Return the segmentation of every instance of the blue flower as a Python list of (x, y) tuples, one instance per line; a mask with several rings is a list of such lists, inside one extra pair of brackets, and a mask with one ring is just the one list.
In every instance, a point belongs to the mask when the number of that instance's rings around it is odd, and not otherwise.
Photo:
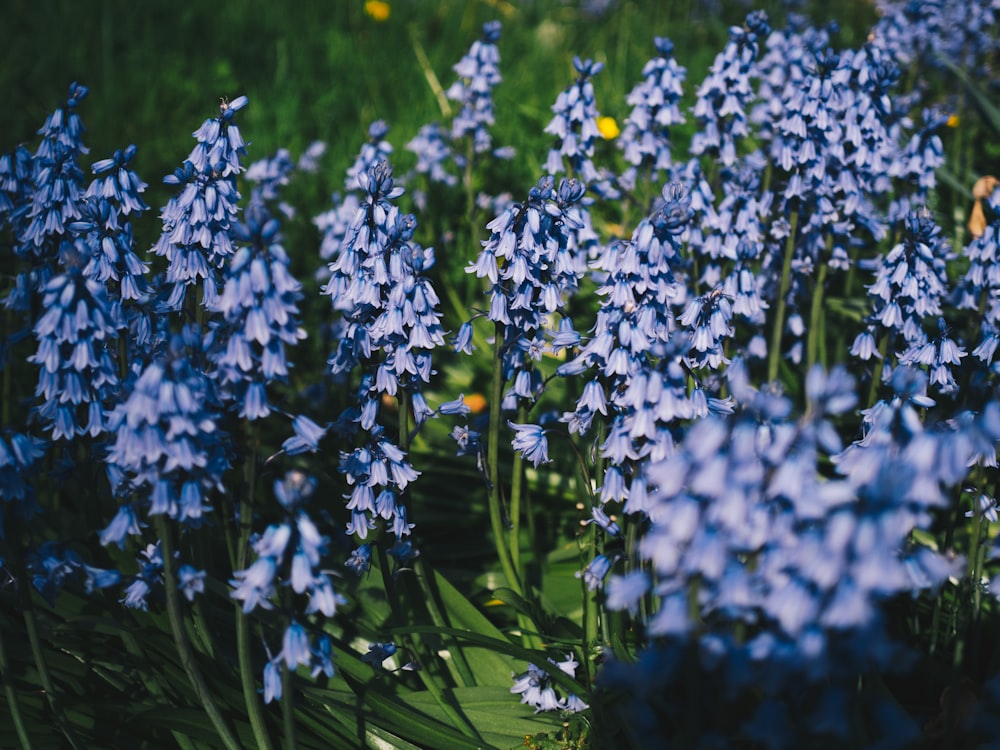
[(368, 129), (368, 140), (362, 147), (361, 151), (347, 171), (344, 187), (345, 191), (367, 190), (367, 181), (364, 177), (372, 167), (381, 162), (388, 162), (393, 152), (393, 147), (385, 138), (389, 131), (389, 125), (382, 119), (371, 123)]
[(396, 643), (390, 642), (385, 643), (379, 642), (369, 644), (367, 653), (363, 654), (361, 660), (376, 668), (382, 669), (384, 661), (394, 656), (397, 651)]
[(678, 65), (673, 56), (673, 43), (664, 37), (654, 37), (654, 45), (659, 55), (646, 63), (642, 71), (643, 81), (635, 86), (625, 100), (632, 108), (617, 143), (630, 167), (618, 180), (627, 189), (633, 189), (639, 169), (648, 170), (650, 179), (657, 180), (661, 172), (668, 170), (672, 163), (670, 130), (674, 126), (686, 122), (679, 106), (686, 69)]
[(211, 510), (208, 500), (212, 491), (221, 487), (223, 474), (229, 467), (227, 438), (218, 430), (219, 408), (211, 382), (194, 364), (188, 344), (182, 335), (175, 335), (141, 372), (128, 398), (117, 405), (109, 416), (107, 428), (114, 436), (106, 461), (124, 474), (124, 482), (136, 498), (135, 503), (150, 514), (164, 513), (177, 520), (192, 525), (200, 525), (205, 513)]
[(117, 387), (119, 370), (111, 352), (117, 353), (118, 330), (104, 286), (84, 275), (82, 265), (86, 261), (74, 246), (67, 245), (62, 256), (66, 271), (52, 277), (45, 286), (43, 304), (45, 311), (33, 326), (39, 349), (28, 359), (40, 367), (36, 394), (44, 399), (37, 411), (56, 440), (71, 439), (84, 434), (96, 437), (105, 431), (105, 402)]
[[(458, 182), (458, 178), (447, 169), (446, 163), (455, 159), (448, 137), (447, 131), (437, 123), (430, 123), (421, 127), (416, 136), (407, 143), (406, 148), (417, 155), (418, 160), (414, 169), (419, 174), (425, 174), (430, 182), (454, 187)], [(487, 141), (489, 136), (487, 131)]]
[(294, 345), (307, 336), (300, 324), (297, 302), (301, 297), (301, 285), (289, 272), (290, 259), (282, 247), (278, 221), (271, 217), (264, 204), (259, 202), (248, 205), (243, 222), (236, 222), (232, 228), (232, 236), (244, 245), (237, 250), (226, 269), (224, 289), (220, 297), (205, 306), (221, 315), (222, 320), (214, 324), (208, 346), (226, 396), (240, 404), (240, 416), (252, 420), (267, 417), (271, 410), (265, 391), (266, 384), (286, 381), (290, 367), (285, 347)]
[[(600, 134), (597, 126), (598, 112), (591, 78), (603, 70), (603, 63), (574, 57), (573, 64), (579, 78), (567, 89), (560, 93), (552, 109), (555, 115), (544, 130), (557, 139), (549, 154), (545, 169), (548, 174), (555, 175), (568, 172), (587, 184), (596, 182), (600, 176), (593, 163), (594, 145)], [(564, 163), (564, 158), (569, 166), (568, 171)]]
[(161, 236), (152, 249), (152, 253), (166, 258), (168, 265), (166, 274), (167, 292), (164, 308), (168, 311), (181, 310), (188, 286), (202, 282), (204, 304), (214, 306), (217, 301), (220, 270), (233, 253), (231, 229), (237, 214), (237, 203), (240, 197), (236, 187), (236, 176), (242, 171), (241, 160), (245, 155), (245, 147), (234, 118), (235, 113), (247, 104), (246, 96), (230, 102), (222, 101), (219, 117), (207, 119), (194, 135), (198, 143), (182, 166), (163, 180), (166, 184), (179, 186), (180, 192), (169, 200), (161, 212), (163, 227)]
[(514, 449), (521, 452), (522, 456), (536, 467), (543, 463), (549, 462), (547, 441), (544, 430), (539, 426), (531, 424), (517, 424), (508, 421), (508, 425), (516, 432), (513, 441)]
[(265, 704), (272, 702), (274, 700), (280, 700), (282, 696), (281, 660), (280, 656), (269, 660), (264, 668), (263, 679), (263, 691)]
[(693, 113), (701, 128), (693, 136), (690, 151), (695, 156), (706, 154), (716, 157), (726, 166), (732, 166), (737, 159), (737, 140), (749, 134), (746, 108), (753, 96), (752, 81), (760, 40), (770, 32), (765, 12), (757, 11), (748, 15), (743, 26), (730, 28), (730, 38), (724, 50), (715, 57), (708, 76), (698, 89), (697, 100)]
[(458, 78), (446, 91), (447, 98), (459, 104), (459, 110), (452, 121), (451, 136), (456, 141), (471, 135), (474, 153), (483, 153), (490, 150), (491, 140), (489, 129), (494, 123), (494, 110), (492, 91), (502, 81), (499, 69), (500, 56), (496, 45), (501, 35), (501, 25), (499, 21), (484, 23), (481, 38), (474, 42), (468, 52), (453, 68)]
[(197, 593), (204, 593), (206, 572), (196, 570), (192, 565), (182, 565), (178, 570), (178, 587), (189, 601), (193, 601)]

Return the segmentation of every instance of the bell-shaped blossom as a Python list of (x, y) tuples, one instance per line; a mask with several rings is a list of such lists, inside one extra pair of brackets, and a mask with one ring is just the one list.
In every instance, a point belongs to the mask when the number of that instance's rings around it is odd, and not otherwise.
[(289, 272), (290, 260), (281, 243), (279, 220), (272, 218), (264, 203), (254, 202), (247, 207), (243, 221), (233, 224), (232, 237), (241, 245), (227, 265), (223, 292), (209, 309), (220, 314), (221, 319), (213, 328), (209, 345), (211, 355), (227, 397), (240, 404), (240, 416), (253, 420), (267, 416), (271, 410), (265, 388), (268, 383), (287, 381), (290, 366), (286, 347), (296, 345), (306, 334), (300, 324), (297, 301), (301, 298), (301, 285)]
[(494, 123), (494, 107), (492, 93), (501, 80), (499, 65), (500, 58), (497, 46), (501, 33), (501, 25), (499, 21), (484, 23), (481, 38), (475, 41), (467, 53), (453, 68), (458, 78), (446, 91), (447, 98), (457, 103), (459, 108), (452, 121), (451, 138), (456, 141), (469, 136), (472, 140), (474, 153), (486, 153), (491, 147), (490, 129)]
[(207, 119), (194, 134), (198, 142), (186, 161), (172, 174), (164, 178), (165, 184), (178, 186), (179, 191), (161, 211), (162, 233), (152, 249), (153, 253), (167, 259), (165, 310), (178, 311), (183, 306), (188, 287), (202, 283), (203, 303), (212, 307), (217, 301), (220, 270), (233, 253), (231, 229), (236, 217), (239, 195), (236, 185), (236, 177), (243, 169), (241, 162), (245, 154), (245, 146), (234, 115), (247, 104), (247, 98), (242, 96), (230, 102), (222, 101), (219, 117)]

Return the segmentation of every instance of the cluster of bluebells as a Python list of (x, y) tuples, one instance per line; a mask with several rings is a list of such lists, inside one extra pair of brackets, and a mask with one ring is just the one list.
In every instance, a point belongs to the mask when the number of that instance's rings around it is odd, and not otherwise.
[(748, 15), (744, 26), (731, 28), (729, 41), (724, 49), (714, 60), (709, 75), (698, 89), (698, 97), (693, 113), (700, 127), (693, 137), (690, 150), (693, 156), (710, 155), (717, 158), (726, 167), (732, 166), (736, 162), (738, 141), (749, 134), (748, 106), (754, 95), (752, 81), (760, 43), (771, 31), (764, 12), (755, 12)]
[(987, 198), (980, 200), (986, 223), (981, 234), (973, 239), (964, 249), (964, 256), (969, 260), (969, 266), (960, 285), (959, 307), (967, 309), (984, 311), (981, 327), (980, 342), (971, 353), (987, 365), (992, 365), (997, 347), (1000, 342), (1000, 265), (996, 262), (1000, 245), (1000, 189), (994, 187)]
[[(515, 153), (512, 147), (493, 148), (492, 128), (495, 122), (493, 91), (502, 79), (499, 69), (500, 56), (498, 46), (502, 28), (499, 20), (483, 24), (481, 37), (473, 43), (468, 51), (452, 68), (457, 77), (445, 93), (446, 98), (456, 103), (457, 109), (452, 118), (450, 128), (437, 122), (428, 123), (421, 127), (416, 136), (407, 143), (406, 148), (417, 156), (416, 173), (427, 177), (430, 183), (452, 187), (458, 184), (458, 178), (451, 170), (452, 165), (465, 174), (464, 181), (466, 189), (472, 190), (470, 173), (476, 159), (488, 153), (495, 159), (511, 159)], [(414, 192), (414, 201), (421, 209), (427, 206), (428, 194), (419, 189)]]
[[(886, 356), (889, 345), (899, 352), (900, 364), (929, 366), (932, 382), (945, 393), (955, 391), (956, 385), (949, 366), (960, 364), (959, 350), (947, 337), (943, 326), (942, 303), (948, 290), (946, 266), (951, 254), (938, 226), (927, 210), (912, 211), (903, 220), (901, 241), (883, 258), (876, 259), (875, 282), (867, 288), (874, 307), (865, 330), (855, 338), (850, 353), (863, 361)], [(940, 337), (933, 339), (924, 331), (924, 320), (937, 318)], [(883, 378), (891, 378), (892, 366), (883, 368)]]
[[(894, 597), (938, 591), (967, 561), (917, 541), (966, 482), (974, 499), (970, 518), (995, 523), (996, 502), (975, 470), (996, 467), (1000, 406), (950, 413), (940, 397), (959, 394), (967, 343), (947, 319), (951, 301), (979, 326), (977, 382), (989, 391), (1000, 333), (1000, 190), (982, 198), (985, 227), (964, 251), (970, 266), (956, 293), (949, 286), (950, 247), (926, 208), (942, 158), (946, 111), (927, 106), (915, 126), (916, 98), (897, 97), (901, 69), (933, 51), (975, 66), (995, 54), (997, 42), (975, 26), (996, 21), (992, 4), (910, 3), (881, 22), (859, 50), (832, 50), (833, 28), (811, 29), (794, 17), (787, 29), (773, 31), (761, 12), (735, 28), (697, 91), (689, 161), (676, 157), (670, 129), (686, 121), (679, 104), (686, 74), (663, 37), (626, 102), (632, 108), (619, 143), (626, 167), (617, 184), (640, 196), (639, 181), (668, 182), (629, 237), (601, 246), (584, 193), (616, 199), (609, 175), (595, 164), (598, 113), (592, 80), (603, 64), (575, 57), (576, 81), (559, 95), (545, 131), (555, 139), (542, 176), (523, 202), (480, 197), (495, 209), (482, 250), (466, 269), (485, 283), (504, 395), (495, 412), (531, 409), (544, 394), (543, 355), (565, 357), (556, 375), (582, 379), (571, 408), (510, 426), (513, 449), (536, 468), (549, 461), (549, 435), (562, 424), (572, 440), (592, 441), (594, 506), (589, 519), (603, 542), (577, 576), (601, 607), (626, 613), (646, 649), (632, 666), (611, 659), (600, 680), (627, 695), (636, 733), (657, 734), (663, 717), (682, 724), (691, 671), (722, 685), (715, 707), (731, 735), (711, 729), (705, 739), (785, 748), (804, 738), (844, 736), (855, 708), (857, 675), (904, 665), (882, 604)], [(279, 194), (296, 168), (287, 150), (251, 166), (244, 178), (254, 185), (241, 215), (237, 183), (246, 149), (235, 119), (247, 98), (227, 102), (193, 134), (198, 144), (167, 182), (178, 190), (161, 212), (162, 233), (152, 252), (165, 261), (165, 274), (153, 281), (134, 248), (131, 220), (147, 210), (131, 146), (93, 164), (94, 181), (84, 188), (79, 104), (88, 91), (74, 83), (67, 99), (45, 122), (36, 154), (20, 148), (0, 158), (0, 228), (30, 269), (18, 276), (5, 304), (14, 312), (44, 311), (30, 322), (39, 377), (32, 418), (55, 441), (107, 437), (103, 456), (118, 510), (98, 535), (101, 545), (140, 550), (134, 576), (90, 566), (71, 547), (49, 540), (28, 555), (34, 586), (51, 600), (69, 582), (89, 591), (123, 584), (123, 604), (142, 611), (167, 594), (163, 541), (150, 541), (146, 523), (167, 516), (188, 532), (207, 527), (213, 505), (228, 505), (226, 482), (238, 445), (223, 427), (277, 412), (267, 388), (289, 378), (288, 348), (305, 337), (278, 216), (294, 216)], [(331, 211), (317, 217), (336, 346), (328, 373), (347, 389), (349, 406), (326, 426), (298, 414), (279, 455), (316, 451), (329, 430), (338, 433), (348, 532), (359, 544), (345, 564), (360, 576), (371, 569), (376, 528), (394, 538), (399, 568), (415, 557), (405, 499), (418, 474), (407, 456), (409, 419), (419, 427), (436, 414), (468, 414), (462, 396), (433, 410), (424, 397), (445, 332), (430, 272), (436, 256), (416, 241), (417, 218), (399, 209), (386, 123), (375, 121)], [(323, 566), (331, 544), (306, 509), (318, 483), (294, 470), (274, 483), (278, 519), (252, 538), (253, 561), (232, 572), (230, 594), (246, 615), (264, 608), (283, 616), (281, 646), (263, 667), (264, 702), (281, 698), (283, 674), (302, 668), (332, 677), (332, 642), (322, 627), (344, 601)], [(873, 271), (870, 311), (849, 352), (866, 363), (877, 359), (886, 397), (861, 411), (861, 437), (844, 448), (846, 415), (857, 409), (856, 382), (841, 369), (805, 373), (803, 416), (775, 382), (754, 389), (749, 375), (768, 353), (764, 325), (803, 336), (802, 302), (822, 293), (826, 270), (847, 268)], [(428, 123), (408, 145), (430, 182), (454, 186), (473, 157), (491, 152), (500, 23), (492, 22), (453, 69), (458, 78), (445, 95), (458, 106), (449, 127)], [(0, 496), (3, 508), (27, 520), (37, 512), (31, 478), (47, 448), (42, 440), (8, 429), (0, 439)], [(511, 692), (537, 711), (585, 711), (583, 699), (555, 691), (580, 665), (570, 656), (515, 676)], [(570, 301), (592, 281), (597, 317), (583, 336), (574, 329)], [(185, 563), (177, 568), (178, 589), (189, 602), (205, 590), (208, 573)], [(483, 455), (478, 432), (462, 426), (452, 432), (461, 454)], [(361, 658), (378, 669), (398, 652), (395, 642), (377, 642)], [(884, 256), (856, 259), (892, 229), (900, 238)], [(382, 413), (395, 398), (402, 438), (389, 437)], [(472, 352), (472, 321), (457, 331), (456, 350)], [(315, 144), (296, 166), (310, 172), (322, 151)], [(200, 284), (202, 311), (189, 293)]]
[(670, 134), (671, 128), (685, 122), (679, 103), (683, 93), (682, 86), (686, 76), (686, 69), (679, 65), (673, 56), (673, 44), (668, 38), (654, 37), (654, 44), (659, 56), (647, 62), (642, 71), (643, 81), (635, 86), (626, 98), (626, 102), (632, 108), (617, 143), (630, 167), (617, 180), (626, 191), (634, 188), (640, 170), (645, 170), (654, 182), (672, 166), (672, 144)]
[(36, 393), (42, 400), (36, 414), (51, 431), (53, 440), (73, 439), (79, 434), (100, 435), (105, 429), (105, 403), (118, 385), (118, 365), (111, 355), (119, 337), (105, 287), (84, 274), (85, 259), (75, 244), (67, 244), (62, 251), (64, 272), (53, 275), (45, 285), (42, 301), (45, 311), (33, 327), (39, 348), (29, 359), (40, 367)]
[(265, 703), (281, 698), (281, 671), (305, 666), (311, 668), (313, 678), (322, 673), (329, 677), (333, 676), (332, 647), (331, 639), (318, 628), (313, 633), (299, 621), (308, 622), (319, 615), (330, 619), (345, 599), (335, 591), (329, 575), (321, 566), (329, 544), (304, 508), (316, 489), (316, 480), (298, 471), (291, 471), (273, 484), (274, 494), (284, 513), (284, 522), (271, 525), (251, 542), (257, 558), (248, 568), (234, 572), (231, 597), (242, 602), (242, 611), (247, 614), (257, 608), (271, 609), (281, 598), (279, 587), (289, 587), (298, 600), (304, 597), (305, 603), (300, 614), (296, 611), (283, 633), (281, 650), (267, 661), (263, 678)]
[(235, 114), (247, 104), (247, 97), (241, 96), (231, 102), (223, 100), (218, 117), (207, 119), (194, 134), (197, 144), (181, 167), (163, 180), (166, 184), (178, 186), (179, 191), (160, 212), (164, 230), (151, 252), (167, 259), (165, 311), (177, 311), (183, 307), (188, 288), (201, 283), (203, 304), (211, 307), (217, 303), (220, 271), (233, 253), (231, 227), (237, 215), (239, 196), (235, 179), (243, 170), (241, 161), (245, 154), (245, 145), (235, 119)]
[[(733, 731), (744, 740), (784, 742), (827, 732), (832, 724), (847, 720), (857, 673), (871, 669), (890, 670), (903, 663), (879, 603), (898, 594), (936, 588), (961, 570), (962, 563), (932, 548), (909, 543), (911, 530), (929, 528), (933, 512), (947, 504), (946, 490), (964, 479), (970, 462), (983, 450), (991, 454), (997, 438), (995, 412), (968, 416), (968, 437), (956, 446), (953, 430), (924, 427), (915, 409), (934, 404), (925, 394), (927, 379), (922, 372), (901, 366), (893, 376), (894, 396), (870, 409), (865, 437), (843, 450), (832, 420), (855, 405), (854, 382), (844, 371), (810, 371), (806, 384), (808, 411), (795, 421), (791, 404), (777, 394), (749, 387), (743, 368), (734, 362), (728, 379), (738, 406), (734, 416), (696, 421), (673, 456), (646, 465), (652, 525), (639, 544), (640, 556), (650, 563), (656, 582), (643, 570), (612, 576), (607, 585), (608, 607), (637, 612), (642, 599), (652, 593), (657, 604), (645, 623), (649, 635), (662, 639), (643, 667), (632, 672), (617, 666), (606, 674), (610, 686), (630, 681), (630, 689), (648, 689), (651, 678), (665, 691), (680, 675), (681, 652), (692, 647), (705, 680), (725, 680), (727, 694), (738, 700), (744, 689), (757, 693), (758, 716), (772, 716), (765, 729), (754, 717)], [(824, 456), (833, 459), (838, 474), (825, 478), (818, 465)], [(659, 720), (647, 712), (659, 699), (640, 700), (643, 723)], [(666, 670), (654, 678), (644, 671), (655, 663)], [(801, 715), (788, 712), (794, 704)]]
[(285, 350), (307, 336), (300, 324), (297, 302), (301, 296), (301, 285), (289, 272), (290, 259), (281, 244), (279, 220), (271, 216), (265, 202), (250, 202), (241, 221), (235, 222), (231, 230), (233, 239), (241, 245), (226, 266), (223, 291), (210, 309), (221, 317), (211, 332), (210, 348), (216, 349), (213, 360), (226, 396), (240, 405), (239, 416), (252, 420), (267, 417), (271, 411), (266, 391), (267, 383), (287, 380), (290, 364)]
[[(357, 178), (364, 191), (363, 201), (352, 219), (338, 253), (330, 265), (331, 279), (324, 289), (344, 318), (340, 340), (328, 363), (334, 376), (344, 377), (353, 372), (361, 373), (355, 401), (338, 420), (338, 431), (349, 436), (360, 436), (353, 449), (341, 452), (340, 468), (350, 488), (348, 507), (352, 515), (346, 531), (364, 541), (381, 518), (397, 541), (394, 552), (402, 563), (416, 553), (405, 539), (413, 528), (401, 499), (409, 483), (418, 477), (401, 448), (388, 437), (378, 418), (383, 396), (396, 398), (404, 415), (411, 412), (418, 427), (434, 414), (422, 393), (432, 374), (431, 351), (444, 343), (438, 296), (425, 273), (434, 263), (433, 249), (422, 247), (412, 239), (417, 220), (411, 215), (403, 214), (393, 202), (404, 192), (395, 185), (390, 165), (381, 160)], [(350, 564), (360, 571), (365, 565), (359, 562)]]
[[(513, 203), (486, 225), (491, 233), (477, 259), (466, 270), (489, 282), (489, 302), (488, 319), (497, 324), (504, 379), (513, 385), (505, 397), (504, 408), (515, 408), (517, 399), (533, 400), (541, 391), (541, 375), (534, 366), (544, 352), (573, 345), (579, 340), (572, 330), (563, 326), (546, 341), (546, 325), (550, 316), (561, 314), (568, 298), (577, 288), (583, 270), (572, 248), (573, 230), (579, 227), (569, 210), (583, 197), (585, 186), (573, 179), (563, 178), (557, 188), (553, 176), (546, 176), (530, 190), (527, 201)], [(456, 344), (460, 350), (471, 351), (471, 322), (460, 329)]]
[[(363, 180), (369, 169), (379, 162), (387, 163), (393, 152), (393, 147), (385, 138), (389, 131), (389, 125), (382, 120), (377, 120), (368, 127), (368, 139), (346, 173), (343, 196), (336, 192), (332, 197), (333, 208), (315, 217), (313, 222), (321, 232), (320, 257), (328, 264), (337, 258), (361, 207), (362, 197), (365, 189), (359, 181), (359, 175)], [(322, 268), (317, 277), (327, 282), (329, 278), (329, 268)], [(335, 330), (331, 338), (339, 337)], [(334, 300), (335, 308), (338, 303)]]
[[(223, 491), (223, 476), (230, 466), (228, 439), (220, 430), (221, 408), (213, 383), (197, 363), (203, 357), (197, 332), (192, 326), (180, 333), (171, 335), (141, 372), (127, 398), (116, 406), (108, 418), (108, 432), (115, 435), (106, 459), (115, 493), (133, 507), (118, 513), (162, 514), (190, 526), (199, 526), (212, 508), (209, 504), (212, 491)], [(123, 533), (134, 533), (134, 526), (111, 523)], [(103, 542), (122, 544), (123, 537), (112, 538), (104, 533)]]
[[(570, 693), (560, 698), (555, 690), (556, 685), (548, 671), (529, 663), (527, 672), (520, 675), (512, 675), (515, 683), (510, 689), (510, 693), (521, 696), (521, 702), (534, 708), (536, 713), (546, 711), (560, 711), (575, 713), (585, 710), (589, 707), (577, 695)], [(572, 654), (567, 654), (564, 660), (558, 662), (550, 658), (549, 663), (571, 678), (575, 677), (579, 663)]]
[(492, 140), (490, 131), (495, 119), (492, 91), (501, 81), (499, 66), (500, 57), (497, 45), (501, 32), (501, 25), (498, 20), (484, 24), (481, 39), (474, 42), (468, 52), (453, 68), (458, 77), (445, 94), (460, 106), (452, 121), (451, 136), (455, 142), (467, 137), (472, 139), (474, 153), (481, 154), (490, 150)]

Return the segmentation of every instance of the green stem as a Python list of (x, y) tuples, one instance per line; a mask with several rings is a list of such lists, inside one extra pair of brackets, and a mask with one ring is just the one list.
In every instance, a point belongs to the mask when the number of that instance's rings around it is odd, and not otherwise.
[[(138, 670), (139, 677), (147, 691), (161, 704), (165, 704), (164, 691), (159, 678), (153, 669), (142, 668)], [(119, 634), (123, 645), (130, 656), (138, 662), (142, 662), (147, 660), (146, 654), (131, 631), (127, 629), (122, 629)], [(195, 750), (195, 746), (188, 737), (177, 730), (171, 730), (172, 735), (180, 750)]]
[[(423, 596), (425, 605), (433, 623), (438, 627), (447, 627), (448, 624), (440, 608), (436, 588), (431, 584), (433, 574), (428, 572), (424, 559), (418, 556), (413, 563), (414, 573)], [(399, 448), (404, 451), (409, 451), (411, 433), (409, 428), (410, 400), (405, 390), (401, 389), (397, 392), (397, 400), (399, 416)], [(476, 684), (472, 671), (459, 644), (454, 642), (450, 651), (456, 671), (465, 686), (470, 687)]]
[(240, 750), (241, 746), (230, 730), (209, 689), (197, 664), (196, 656), (185, 631), (182, 608), (176, 577), (172, 531), (162, 514), (157, 514), (154, 518), (154, 527), (161, 541), (166, 602), (169, 621), (175, 645), (183, 667), (194, 690), (198, 701), (203, 707), (220, 739), (228, 750)]
[(0, 634), (0, 679), (3, 683), (10, 715), (23, 750), (31, 750), (32, 745), (23, 722), (18, 699), (6, 654), (5, 638)]
[(294, 687), (295, 670), (288, 667), (286, 662), (282, 669), (282, 707), (284, 742), (285, 750), (296, 750), (297, 745), (296, 734)]
[[(471, 723), (446, 696), (436, 676), (430, 673), (429, 664), (425, 663), (415, 672), (433, 699), (455, 727), (465, 735), (476, 740), (480, 739), (476, 730)], [(415, 611), (412, 607), (404, 609), (394, 582), (389, 572), (389, 563), (383, 545), (375, 543), (375, 547), (384, 589), (389, 598), (393, 614)], [(400, 637), (412, 653), (418, 655), (419, 660), (423, 659), (423, 645), (419, 637), (414, 634)]]
[(499, 447), (502, 418), (502, 404), (504, 384), (502, 354), (504, 338), (504, 324), (495, 323), (495, 347), (487, 455), (489, 483), (489, 511), (492, 534), (502, 570), (510, 588), (519, 596), (524, 596), (520, 578), (512, 560), (502, 516), (499, 456)]
[(807, 343), (807, 372), (817, 362), (821, 350), (822, 340), (825, 330), (822, 313), (823, 309), (824, 289), (828, 270), (828, 266), (825, 262), (820, 265), (811, 304), (809, 333)]
[[(516, 571), (521, 571), (520, 556), (520, 536), (521, 502), (524, 484), (524, 465), (523, 458), (520, 453), (515, 452), (512, 469), (509, 516), (510, 520), (510, 550), (512, 565)], [(522, 405), (518, 409), (518, 423), (526, 423), (528, 418), (527, 408)]]
[[(244, 703), (257, 746), (263, 750), (271, 750), (272, 745), (263, 714), (252, 660), (248, 616), (238, 603), (236, 611), (236, 634), (237, 658)], [(248, 560), (249, 540), (253, 526), (253, 510), (256, 487), (257, 456), (256, 434), (248, 420), (244, 425), (244, 433), (248, 448), (244, 469), (245, 498), (239, 505), (239, 536), (236, 552), (236, 570), (246, 570)]]
[(879, 357), (873, 373), (867, 402), (869, 407), (874, 405), (882, 378), (882, 374), (884, 367), (885, 359), (887, 355), (889, 343), (889, 331), (886, 331), (879, 343)]
[(777, 379), (781, 354), (781, 343), (785, 320), (786, 308), (787, 303), (786, 299), (790, 285), (791, 268), (795, 249), (795, 241), (798, 219), (798, 211), (792, 211), (790, 218), (790, 224), (782, 271), (776, 303), (775, 319), (773, 325), (768, 367), (768, 380), (773, 382)]

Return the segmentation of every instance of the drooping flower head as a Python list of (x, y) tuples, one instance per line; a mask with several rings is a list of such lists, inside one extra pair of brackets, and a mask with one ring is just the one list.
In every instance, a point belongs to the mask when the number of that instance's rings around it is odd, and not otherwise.
[(723, 51), (716, 56), (708, 76), (699, 88), (694, 115), (700, 127), (692, 139), (691, 154), (695, 156), (708, 155), (718, 158), (724, 166), (733, 166), (737, 157), (737, 141), (749, 134), (747, 110), (754, 97), (752, 82), (760, 44), (770, 31), (766, 14), (760, 10), (748, 15), (743, 26), (735, 26), (730, 29), (730, 39)]
[(235, 114), (247, 105), (247, 97), (241, 96), (231, 102), (223, 100), (218, 117), (207, 119), (194, 134), (198, 142), (183, 165), (163, 179), (166, 184), (178, 186), (180, 192), (169, 200), (161, 212), (163, 231), (151, 251), (167, 259), (165, 310), (178, 311), (183, 306), (188, 287), (202, 283), (203, 303), (210, 306), (217, 302), (220, 270), (233, 251), (230, 229), (237, 214), (237, 203), (240, 197), (236, 185), (236, 177), (242, 170), (241, 160), (245, 155), (245, 145), (235, 121)]
[(673, 56), (673, 43), (664, 37), (654, 37), (654, 44), (659, 55), (647, 62), (642, 71), (643, 81), (635, 86), (625, 100), (632, 108), (617, 143), (630, 167), (620, 179), (623, 186), (630, 188), (635, 185), (636, 177), (640, 170), (648, 170), (650, 179), (657, 182), (661, 173), (670, 168), (672, 161), (671, 127), (686, 122), (679, 106), (686, 69), (678, 65)]
[(115, 490), (120, 497), (128, 498), (147, 515), (162, 514), (190, 526), (199, 526), (211, 508), (211, 493), (222, 488), (222, 476), (229, 466), (228, 438), (218, 428), (220, 409), (213, 384), (197, 365), (203, 356), (197, 331), (187, 329), (172, 336), (142, 371), (127, 399), (116, 407), (108, 418), (108, 429), (115, 437), (106, 460), (121, 475), (123, 484)]
[(474, 153), (484, 153), (490, 150), (492, 140), (489, 130), (494, 125), (494, 108), (492, 91), (501, 81), (499, 66), (500, 57), (497, 46), (501, 33), (501, 25), (499, 21), (484, 23), (481, 39), (475, 41), (467, 53), (453, 68), (458, 78), (447, 90), (446, 96), (459, 104), (459, 110), (452, 121), (451, 138), (456, 141), (471, 135)]
[(253, 202), (247, 207), (243, 220), (235, 223), (232, 230), (233, 238), (241, 244), (226, 269), (224, 288), (212, 310), (221, 315), (221, 320), (213, 327), (210, 346), (226, 397), (240, 404), (240, 416), (251, 420), (266, 417), (271, 409), (266, 392), (267, 383), (287, 380), (289, 369), (286, 347), (294, 345), (306, 335), (300, 324), (297, 302), (301, 297), (301, 285), (289, 272), (290, 259), (281, 244), (279, 221), (271, 216), (264, 202)]
[(119, 367), (112, 355), (119, 333), (104, 286), (84, 274), (86, 244), (78, 240), (77, 246), (66, 244), (63, 249), (63, 265), (66, 270), (51, 277), (45, 286), (43, 299), (44, 313), (35, 324), (34, 330), (38, 345), (36, 353), (28, 359), (40, 367), (36, 396), (43, 398), (37, 413), (55, 440), (70, 439), (85, 433), (95, 437), (105, 431), (105, 402), (117, 386)]

